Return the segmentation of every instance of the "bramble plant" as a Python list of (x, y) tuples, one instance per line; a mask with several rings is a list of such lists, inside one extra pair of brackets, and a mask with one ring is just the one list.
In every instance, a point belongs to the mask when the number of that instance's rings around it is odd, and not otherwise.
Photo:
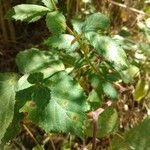
[[(116, 82), (120, 80), (127, 82), (125, 77), (131, 67), (131, 62), (123, 48), (125, 44), (123, 44), (114, 36), (110, 35), (107, 31), (110, 25), (110, 21), (109, 17), (99, 12), (87, 16), (82, 21), (77, 19), (69, 20), (72, 24), (72, 28), (68, 26), (65, 16), (61, 13), (57, 7), (57, 0), (42, 0), (43, 5), (27, 4), (23, 4), (15, 6), (7, 13), (6, 18), (13, 19), (17, 21), (24, 21), (29, 23), (34, 22), (46, 16), (46, 25), (52, 35), (42, 43), (47, 47), (44, 49), (32, 48), (19, 52), (16, 58), (16, 62), (20, 74), (14, 73), (0, 73), (0, 123), (1, 129), (0, 136), (1, 146), (3, 147), (8, 140), (12, 139), (19, 131), (21, 121), (26, 122), (31, 122), (39, 126), (47, 132), (62, 133), (70, 133), (84, 139), (85, 136), (93, 137), (93, 149), (95, 149), (96, 143), (96, 137), (99, 138), (107, 136), (117, 132), (118, 116), (116, 109), (112, 106), (116, 103), (118, 97), (118, 93), (116, 89)], [(125, 142), (133, 146), (137, 141), (132, 142), (128, 140)], [(137, 68), (133, 66), (133, 73), (130, 77), (137, 72)], [(149, 122), (147, 118), (143, 124), (148, 127)], [(122, 149), (121, 141), (118, 145), (117, 149)], [(139, 100), (141, 97), (135, 93), (135, 97)], [(144, 130), (146, 136), (149, 129), (148, 128)], [(150, 139), (147, 135), (147, 145)], [(124, 137), (128, 138), (128, 132)], [(129, 148), (123, 145), (125, 149)], [(23, 115), (27, 112), (27, 116)], [(147, 88), (145, 92), (146, 94), (148, 89)], [(115, 144), (114, 149), (117, 148)]]

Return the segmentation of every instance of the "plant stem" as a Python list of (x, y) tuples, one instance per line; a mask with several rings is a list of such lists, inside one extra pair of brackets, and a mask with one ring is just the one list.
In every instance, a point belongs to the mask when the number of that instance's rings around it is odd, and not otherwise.
[[(77, 35), (70, 29), (72, 28), (69, 28), (66, 24), (66, 28), (69, 33), (74, 36), (75, 36), (76, 39)], [(78, 39), (78, 38), (77, 37), (77, 39)]]
[(38, 142), (32, 133), (29, 129), (24, 123), (23, 125), (24, 129), (25, 129), (33, 140), (35, 142), (39, 149), (44, 150), (42, 146), (40, 146), (39, 142)]
[(95, 150), (96, 148), (96, 138), (97, 126), (97, 122), (99, 117), (101, 113), (103, 113), (106, 108), (111, 106), (112, 104), (111, 100), (110, 102), (109, 100), (108, 103), (107, 101), (105, 105), (103, 105), (103, 108), (99, 108), (93, 112), (93, 111), (87, 114), (90, 119), (92, 118), (93, 122), (93, 135), (92, 146), (92, 150)]
[(136, 13), (142, 14), (143, 15), (150, 16), (150, 15), (142, 11), (136, 9), (132, 7), (129, 7), (124, 4), (119, 3), (115, 1), (109, 0), (107, 1), (114, 5), (127, 9)]
[(97, 74), (99, 74), (99, 70), (97, 69), (95, 65), (92, 64), (87, 54), (87, 52), (89, 48), (87, 45), (84, 45), (82, 48), (84, 55), (86, 60), (92, 68)]
[(69, 33), (74, 36), (77, 41), (78, 41), (81, 46), (81, 48), (86, 60), (94, 71), (98, 74), (99, 74), (99, 70), (93, 65), (88, 57), (87, 53), (88, 49), (88, 46), (87, 45), (83, 45), (80, 40), (79, 37), (80, 39), (80, 35), (75, 34), (67, 25), (66, 28)]
[(50, 141), (53, 148), (53, 150), (56, 150), (53, 140), (50, 138)]
[(55, 0), (50, 0), (55, 10), (57, 11), (58, 9), (54, 1)]
[[(85, 58), (88, 63), (94, 71), (98, 74), (100, 73), (98, 69), (97, 70), (96, 66), (93, 65), (88, 57), (87, 52), (88, 46), (87, 45), (83, 45), (83, 43), (81, 43), (80, 39), (80, 35), (77, 34), (73, 31), (72, 30), (66, 23), (66, 29), (70, 34), (74, 36), (77, 41), (78, 41), (80, 45)], [(55, 10), (57, 11), (58, 9), (56, 5), (55, 4), (54, 0), (51, 0), (51, 4), (52, 3)]]
[(93, 119), (93, 133), (92, 146), (92, 150), (95, 150), (96, 148), (96, 140), (97, 126), (97, 119)]

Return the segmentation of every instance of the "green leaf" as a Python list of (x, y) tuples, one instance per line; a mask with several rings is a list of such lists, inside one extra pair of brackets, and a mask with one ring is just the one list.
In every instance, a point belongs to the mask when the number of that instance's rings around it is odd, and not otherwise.
[(147, 95), (149, 88), (149, 83), (146, 81), (142, 79), (141, 79), (137, 82), (134, 93), (133, 92), (133, 96), (136, 101), (140, 101), (141, 100)]
[(89, 81), (91, 82), (91, 86), (92, 86), (99, 96), (100, 98), (102, 95), (103, 90), (102, 87), (102, 79), (100, 79), (98, 75), (92, 74), (93, 75), (89, 75)]
[(27, 80), (29, 76), (28, 74), (23, 76), (18, 80), (18, 82), (16, 86), (16, 96), (15, 98), (17, 102), (16, 105), (18, 106), (16, 106), (18, 110), (18, 112), (20, 108), (24, 106), (26, 102), (31, 100), (31, 96), (34, 89), (34, 88), (33, 84), (30, 84)]
[(23, 21), (30, 22), (34, 22), (38, 20), (43, 16), (47, 14), (46, 13), (50, 11), (49, 9), (43, 6), (31, 4), (20, 4), (22, 5), (18, 5), (14, 7), (9, 11), (8, 12), (6, 15), (6, 18), (11, 19), (13, 19)]
[(131, 77), (133, 78), (137, 76), (138, 74), (139, 76), (139, 68), (137, 66), (133, 65), (129, 65), (129, 67), (126, 71), (126, 75), (127, 74)]
[(149, 150), (150, 146), (150, 135), (149, 137), (150, 133), (150, 117), (147, 117), (144, 121), (134, 128), (130, 130), (130, 131), (126, 133), (125, 138), (128, 141), (126, 141), (130, 147), (131, 147), (137, 150)]
[(48, 86), (51, 91), (51, 99), (45, 109), (39, 109), (35, 108), (23, 109), (25, 110), (29, 110), (29, 118), (35, 123), (41, 127), (47, 132), (51, 131), (58, 132), (64, 132), (68, 133), (69, 132), (79, 136), (83, 136), (83, 129), (84, 121), (86, 118), (86, 116), (84, 112), (88, 109), (87, 104), (85, 100), (85, 96), (83, 91), (81, 87), (68, 75), (64, 72), (58, 72), (60, 73), (55, 73), (47, 82), (44, 86)]
[(88, 99), (86, 99), (90, 102), (99, 102), (100, 104), (101, 101), (96, 91), (94, 90), (92, 90), (89, 94)]
[(92, 32), (88, 32), (90, 33), (85, 34), (86, 37), (89, 41), (92, 46), (96, 49), (98, 53), (102, 55), (106, 60), (112, 62), (116, 70), (124, 69), (128, 67), (128, 63), (126, 54), (122, 48), (111, 38), (106, 36), (100, 36), (99, 34)]
[[(101, 138), (109, 135), (113, 133), (114, 132), (115, 132), (117, 124), (118, 114), (117, 116), (117, 111), (115, 109), (111, 108), (107, 108), (99, 117), (97, 124), (97, 138)], [(87, 128), (86, 133), (88, 136), (92, 137), (93, 133), (91, 132), (93, 132), (92, 129), (92, 123), (89, 123)]]
[(35, 103), (37, 105), (38, 109), (42, 109), (42, 110), (46, 107), (50, 100), (50, 96), (51, 98), (50, 93), (50, 89), (44, 86), (40, 85), (35, 85), (34, 90), (33, 90), (31, 95), (32, 99)]
[(45, 45), (50, 46), (54, 48), (62, 49), (66, 49), (67, 51), (71, 51), (75, 50), (78, 46), (78, 43), (76, 42), (72, 44), (72, 41), (75, 39), (74, 36), (67, 34), (60, 34), (62, 35), (57, 36), (59, 35), (55, 35), (50, 37), (46, 40), (45, 39), (44, 44), (47, 44)]
[(82, 20), (77, 19), (73, 19), (72, 22), (73, 27), (74, 31), (75, 31), (79, 34), (83, 33), (82, 32), (82, 30), (84, 23)]
[(27, 80), (29, 76), (29, 74), (26, 74), (22, 76), (18, 81), (18, 82), (16, 86), (16, 92), (26, 89), (32, 86), (32, 84), (27, 81), (29, 80)]
[[(8, 142), (14, 138), (14, 137), (18, 135), (21, 130), (20, 122), (23, 120), (24, 116), (22, 113), (19, 113), (18, 108), (17, 109), (16, 104), (14, 110), (14, 115), (13, 119), (11, 123), (7, 129), (7, 131), (4, 136), (2, 140), (2, 145), (1, 143), (0, 148), (4, 147), (6, 144)], [(16, 103), (17, 105), (17, 102)]]
[(89, 94), (89, 95), (87, 99), (88, 103), (89, 102), (91, 109), (91, 110), (95, 110), (99, 108), (101, 106), (102, 102), (101, 96), (100, 98), (99, 96), (95, 90), (93, 89)]
[(21, 113), (22, 111), (22, 110), (26, 109), (26, 104), (29, 104), (32, 110), (32, 107), (34, 107), (40, 110), (46, 109), (45, 108), (48, 104), (50, 100), (51, 96), (50, 91), (50, 89), (44, 86), (40, 85), (41, 86), (37, 85), (35, 85), (27, 89), (21, 90), (23, 91), (18, 91), (16, 95), (16, 99), (18, 102), (18, 107), (20, 110)]
[(142, 51), (144, 54), (144, 55), (148, 57), (149, 55), (150, 57), (150, 44), (142, 43), (141, 42), (138, 46)]
[(122, 27), (119, 33), (120, 36), (125, 37), (129, 37), (131, 34), (128, 28), (124, 26), (125, 27)]
[(15, 96), (15, 89), (16, 83), (18, 79), (18, 75), (17, 74), (5, 73), (0, 73), (0, 125), (1, 129), (0, 134), (0, 144), (2, 139), (6, 133), (7, 129), (11, 123), (13, 119), (14, 115)]
[[(53, 4), (52, 4), (51, 0), (42, 0), (42, 1), (46, 7), (47, 7), (51, 10), (54, 10)], [(58, 0), (52, 0), (55, 2), (53, 3), (58, 3)]]
[(107, 28), (110, 24), (110, 22), (109, 18), (105, 15), (98, 12), (99, 13), (95, 13), (87, 17), (84, 24), (83, 28), (82, 28), (84, 32), (92, 31), (103, 30)]
[[(25, 102), (32, 101), (34, 103), (34, 107), (38, 107), (38, 109), (44, 109), (47, 105), (49, 103), (50, 97), (50, 89), (48, 87), (44, 86), (42, 80), (41, 83), (37, 82), (34, 83), (36, 84), (31, 84), (28, 82), (30, 75), (24, 75), (24, 76), (20, 78), (16, 87), (16, 91), (17, 91), (16, 95), (16, 99), (18, 102), (18, 107), (19, 109), (25, 105), (27, 103)], [(36, 74), (38, 73), (33, 73)]]
[(28, 79), (27, 79), (29, 83), (33, 84), (37, 83), (42, 82), (42, 81), (44, 77), (43, 73), (39, 72), (35, 73), (33, 73), (29, 75)]
[(56, 11), (54, 12), (48, 13), (46, 17), (46, 24), (50, 32), (54, 33), (55, 34), (60, 34), (64, 32), (65, 32), (66, 28), (66, 21), (65, 16), (61, 13)]
[(29, 73), (40, 72), (44, 74), (44, 78), (49, 76), (58, 71), (63, 70), (64, 70), (64, 66), (61, 61), (60, 61), (58, 56), (53, 53), (52, 53), (45, 51), (41, 51), (37, 49), (31, 48), (33, 49), (26, 50), (18, 53), (16, 59), (16, 63), (20, 72), (24, 74)]
[(103, 90), (106, 95), (107, 96), (112, 99), (116, 99), (118, 96), (118, 94), (116, 90), (113, 85), (109, 82), (105, 82), (101, 84), (103, 85), (102, 86)]
[(16, 63), (20, 72), (24, 74), (27, 73), (29, 73), (37, 71), (44, 67), (45, 67), (45, 66), (49, 61), (49, 56), (44, 53), (44, 51), (41, 51), (37, 49), (29, 49), (31, 50), (26, 50), (21, 52), (17, 54), (16, 61)]
[(129, 149), (134, 150), (149, 150), (150, 146), (150, 135), (149, 137), (150, 133), (150, 117), (147, 117), (144, 121), (132, 129), (131, 129), (125, 133), (122, 140), (120, 137), (116, 138), (112, 141), (112, 150), (131, 150)]
[(137, 77), (138, 76), (140, 72), (138, 67), (134, 65), (129, 65), (129, 68), (125, 70), (120, 73), (122, 78), (123, 82), (128, 83), (132, 81), (133, 81), (134, 77)]
[(77, 51), (75, 51), (75, 50), (80, 47), (79, 46), (78, 42), (76, 42), (72, 43), (75, 38), (74, 37), (74, 36), (67, 34), (62, 34), (58, 35), (54, 35), (50, 37), (46, 40), (45, 39), (44, 44), (51, 48), (52, 46), (52, 48), (56, 48), (61, 50), (61, 53), (59, 53), (59, 57), (61, 61), (62, 61), (66, 68), (67, 67), (75, 67), (79, 60), (81, 60), (81, 57)]
[(99, 132), (97, 134), (98, 137), (103, 137), (114, 132), (115, 132), (117, 124), (118, 119), (118, 115), (116, 110), (113, 108), (109, 108), (105, 110), (99, 118), (98, 121), (98, 130)]

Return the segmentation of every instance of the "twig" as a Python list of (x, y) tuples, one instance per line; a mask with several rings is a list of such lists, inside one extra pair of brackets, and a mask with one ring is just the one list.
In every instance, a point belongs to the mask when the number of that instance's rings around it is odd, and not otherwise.
[(89, 118), (92, 118), (93, 122), (93, 133), (92, 146), (92, 150), (95, 150), (96, 148), (96, 140), (97, 126), (97, 122), (100, 114), (103, 113), (106, 108), (112, 105), (112, 103), (113, 102), (109, 101), (106, 103), (105, 104), (103, 107), (104, 108), (99, 108), (95, 111), (91, 112), (87, 114)]
[(56, 150), (54, 143), (50, 136), (49, 134), (43, 142), (43, 146), (44, 145), (49, 142), (50, 142), (53, 149), (54, 150)]
[[(80, 40), (80, 36), (82, 36), (77, 34), (73, 31), (72, 30), (66, 23), (66, 29), (69, 33), (75, 37), (75, 40), (77, 40), (81, 46), (82, 51), (86, 60), (94, 71), (98, 74), (99, 74), (99, 70), (91, 63), (89, 58), (88, 57), (87, 53), (86, 52), (88, 47), (83, 45)], [(52, 0), (51, 1), (55, 10), (58, 10), (57, 6), (56, 6), (54, 1)], [(73, 41), (74, 43), (74, 40)]]
[(39, 148), (39, 149), (44, 150), (42, 147), (43, 146), (40, 146), (39, 142), (38, 142), (32, 133), (29, 129), (25, 124), (22, 124), (22, 125), (24, 128), (28, 133), (33, 140)]
[(107, 1), (114, 5), (124, 8), (125, 8), (132, 11), (137, 13), (140, 14), (148, 16), (150, 16), (150, 15), (140, 10), (138, 10), (132, 7), (129, 7), (124, 4), (123, 4), (110, 0)]
[(116, 135), (122, 139), (123, 140), (125, 140), (125, 138), (121, 135), (119, 133), (115, 133), (115, 135)]
[(54, 1), (55, 0), (50, 0), (55, 10), (57, 11), (58, 9)]
[(92, 146), (92, 150), (95, 150), (96, 148), (96, 140), (97, 126), (97, 120), (99, 119), (93, 119), (93, 133)]
[(95, 65), (92, 64), (87, 54), (87, 53), (89, 50), (89, 49), (88, 45), (85, 45), (81, 44), (84, 46), (81, 47), (84, 54), (86, 60), (94, 71), (98, 74), (100, 75), (100, 73), (98, 69), (97, 69)]
[(66, 28), (69, 33), (74, 36), (75, 36), (76, 39), (79, 39), (77, 38), (78, 34), (77, 36), (66, 24)]
[(56, 150), (53, 140), (51, 138), (49, 139), (53, 148), (53, 150)]
[(110, 150), (112, 150), (112, 145), (111, 141), (110, 136), (108, 137)]

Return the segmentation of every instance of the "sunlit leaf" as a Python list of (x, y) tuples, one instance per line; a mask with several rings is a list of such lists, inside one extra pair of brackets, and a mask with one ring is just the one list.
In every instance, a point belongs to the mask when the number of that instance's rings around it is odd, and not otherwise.
[(88, 101), (91, 102), (99, 102), (100, 104), (100, 99), (96, 91), (94, 90), (92, 90), (89, 94)]
[(44, 45), (45, 44), (50, 47), (50, 46), (54, 48), (62, 49), (66, 49), (67, 51), (71, 51), (75, 50), (78, 46), (78, 43), (76, 42), (72, 44), (73, 40), (75, 39), (74, 36), (67, 34), (60, 34), (62, 35), (57, 36), (59, 35), (55, 35), (50, 37), (46, 40), (44, 41)]
[(134, 65), (129, 65), (128, 69), (125, 70), (121, 72), (120, 71), (121, 77), (124, 83), (128, 83), (133, 81), (133, 79), (139, 75), (140, 71), (138, 67)]
[(109, 26), (110, 22), (109, 18), (105, 15), (98, 12), (99, 13), (95, 13), (87, 17), (85, 21), (84, 26), (82, 28), (84, 32), (91, 31), (103, 30), (107, 28)]
[[(84, 120), (86, 119), (85, 112), (88, 108), (88, 106), (85, 100), (85, 96), (83, 91), (81, 87), (69, 76), (64, 72), (58, 72), (60, 73), (55, 73), (45, 84), (45, 86), (49, 87), (50, 90), (51, 88), (51, 98), (48, 105), (43, 109), (39, 109), (35, 107), (31, 107), (30, 109), (25, 108), (21, 110), (24, 111), (28, 110), (29, 116), (30, 119), (41, 127), (47, 132), (51, 131), (56, 132), (64, 132), (68, 133), (69, 132), (79, 136), (83, 136), (83, 128)], [(41, 101), (45, 96), (44, 94), (42, 99), (42, 95), (41, 97)]]
[(17, 55), (16, 59), (16, 63), (20, 72), (24, 74), (29, 73), (40, 72), (44, 74), (44, 78), (45, 77), (49, 76), (58, 71), (63, 70), (64, 70), (64, 66), (61, 61), (60, 61), (58, 56), (53, 53), (52, 53), (45, 51), (41, 51), (37, 49), (31, 48), (33, 49), (26, 50), (19, 53)]
[(74, 19), (73, 21), (72, 19), (72, 23), (74, 31), (75, 31), (79, 34), (81, 34), (82, 33), (82, 29), (84, 25), (84, 22), (83, 21), (78, 19)]
[(66, 21), (65, 17), (62, 13), (55, 11), (56, 12), (51, 12), (47, 14), (46, 19), (46, 24), (50, 32), (54, 33), (55, 34), (60, 34), (64, 32), (65, 32), (66, 28)]
[(10, 19), (21, 20), (19, 21), (33, 22), (38, 20), (44, 15), (51, 10), (47, 9), (49, 8), (43, 6), (31, 4), (20, 4), (22, 5), (18, 5), (14, 7), (9, 11), (8, 12), (6, 16), (6, 18)]
[(109, 82), (105, 82), (101, 84), (103, 85), (102, 86), (103, 90), (106, 95), (107, 96), (112, 99), (116, 99), (118, 96), (118, 94), (116, 90), (113, 85)]
[[(54, 10), (55, 9), (53, 5), (51, 0), (42, 0), (43, 4), (51, 10)], [(58, 0), (53, 0), (55, 4), (56, 2), (57, 4)]]
[(85, 34), (86, 37), (89, 41), (92, 46), (96, 49), (98, 53), (102, 55), (105, 59), (113, 63), (115, 68), (117, 69), (115, 70), (119, 70), (122, 69), (127, 68), (128, 64), (126, 53), (124, 51), (113, 39), (107, 36), (100, 36), (99, 34), (92, 32), (88, 32), (90, 33)]
[(138, 101), (142, 100), (147, 94), (148, 92), (149, 87), (149, 83), (146, 81), (142, 79), (141, 79), (137, 82), (134, 93), (133, 94), (135, 100)]

